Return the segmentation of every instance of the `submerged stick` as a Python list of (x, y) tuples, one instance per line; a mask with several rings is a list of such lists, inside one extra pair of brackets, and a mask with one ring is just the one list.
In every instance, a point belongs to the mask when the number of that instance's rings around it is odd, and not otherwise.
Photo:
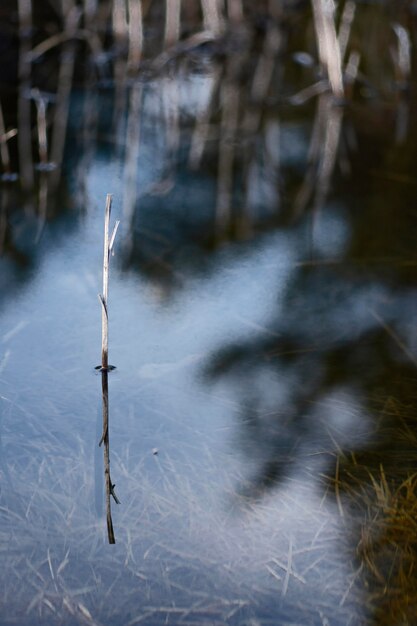
[(110, 471), (110, 453), (109, 430), (108, 426), (109, 422), (109, 405), (108, 382), (108, 371), (104, 369), (101, 373), (102, 377), (102, 397), (103, 419), (103, 434), (99, 445), (104, 442), (104, 467), (106, 494), (106, 515), (108, 538), (109, 544), (115, 544), (115, 538), (112, 519), (111, 506), (111, 496), (114, 500), (118, 505), (120, 502), (116, 495), (114, 490), (115, 486), (112, 482)]
[(102, 364), (95, 369), (101, 369), (102, 379), (102, 398), (103, 430), (99, 445), (104, 444), (104, 467), (106, 491), (106, 507), (108, 538), (109, 544), (114, 544), (115, 540), (111, 512), (111, 496), (117, 504), (119, 501), (114, 490), (115, 485), (112, 483), (110, 471), (109, 416), (108, 372), (115, 368), (108, 365), (108, 309), (107, 305), (108, 295), (109, 263), (118, 227), (120, 222), (117, 220), (110, 236), (109, 231), (112, 199), (111, 195), (107, 194), (106, 201), (104, 225), (104, 243), (103, 266), (103, 293), (98, 295), (102, 306)]

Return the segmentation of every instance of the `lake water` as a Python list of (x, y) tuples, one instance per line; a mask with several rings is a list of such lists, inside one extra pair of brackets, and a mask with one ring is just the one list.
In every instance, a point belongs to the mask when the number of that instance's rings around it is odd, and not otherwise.
[[(241, 102), (246, 90), (219, 80), (219, 64), (204, 54), (192, 67), (181, 63), (162, 74), (135, 81), (118, 93), (113, 85), (72, 92), (62, 176), (58, 190), (42, 206), (42, 185), (53, 173), (38, 173), (35, 194), (22, 196), (9, 181), (2, 182), (0, 291), (0, 626), (39, 624), (178, 625), (301, 625), (413, 624), (417, 604), (411, 590), (415, 580), (416, 361), (417, 357), (415, 214), (415, 122), (409, 124), (406, 138), (398, 138), (398, 121), (405, 113), (394, 104), (388, 110), (371, 99), (360, 108), (339, 106), (325, 94), (299, 108), (272, 99), (264, 110), (248, 109), (245, 131), (235, 125), (232, 105)], [(110, 264), (109, 309), (109, 361), (117, 367), (109, 375), (111, 473), (120, 504), (111, 504), (116, 545), (107, 544), (103, 450), (98, 446), (102, 427), (101, 375), (93, 369), (100, 363), (103, 217), (106, 193), (113, 194), (112, 222), (122, 220)], [(311, 151), (314, 121), (320, 132), (315, 161)], [(288, 92), (294, 88), (292, 77), (282, 84)], [(213, 105), (218, 89), (223, 106)]]

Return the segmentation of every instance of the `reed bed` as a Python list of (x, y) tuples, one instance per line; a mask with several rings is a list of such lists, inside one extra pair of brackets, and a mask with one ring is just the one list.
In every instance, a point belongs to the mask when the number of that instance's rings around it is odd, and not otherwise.
[[(77, 3), (73, 0), (58, 5), (58, 15), (47, 17), (61, 22), (57, 33), (43, 39), (37, 3), (22, 0), (18, 6), (20, 40), (18, 81), (19, 85), (18, 118), (15, 132), (5, 118), (1, 155), (4, 174), (12, 168), (6, 154), (7, 143), (17, 133), (19, 168), (21, 186), (27, 191), (39, 186), (39, 213), (42, 224), (48, 218), (48, 195), (53, 194), (61, 178), (71, 93), (74, 83), (79, 84), (86, 64), (93, 67), (98, 81), (103, 77), (115, 83), (115, 126), (122, 119), (130, 86), (144, 71), (165, 71), (168, 65), (192, 53), (210, 41), (220, 55), (229, 46), (234, 53), (218, 65), (219, 88), (214, 90), (212, 103), (197, 121), (189, 161), (195, 168), (214, 143), (206, 133), (218, 123), (216, 110), (222, 110), (218, 141), (218, 193), (214, 218), (220, 233), (230, 234), (237, 218), (237, 229), (250, 219), (250, 189), (242, 189), (245, 196), (243, 215), (236, 217), (233, 207), (236, 203), (236, 170), (244, 154), (246, 172), (253, 169), (253, 140), (265, 124), (265, 103), (288, 103), (293, 106), (307, 105), (312, 98), (317, 98), (316, 121), (312, 130), (308, 169), (294, 202), (293, 212), (295, 219), (302, 214), (306, 206), (320, 207), (330, 191), (332, 174), (337, 166), (344, 107), (365, 86), (373, 81), (372, 68), (367, 76), (369, 50), (361, 45), (362, 15), (355, 2), (345, 0), (337, 10), (333, 2), (312, 0), (310, 10), (277, 8), (274, 3), (262, 2), (254, 9), (250, 2), (203, 0), (197, 4), (181, 0), (159, 3), (151, 0), (142, 3), (119, 0)], [(387, 10), (381, 34), (390, 40), (390, 51), (384, 62), (389, 69), (385, 76), (392, 76), (390, 98), (397, 111), (397, 142), (405, 141), (409, 120), (409, 104), (405, 95), (411, 72), (411, 33), (406, 24), (395, 22)], [(281, 61), (282, 53), (294, 45), (289, 34), (295, 19), (306, 31), (313, 27), (314, 41), (304, 38), (304, 57), (311, 55), (311, 83), (282, 97), (276, 79), (285, 71)], [(42, 60), (57, 78), (51, 94), (42, 76)], [(39, 141), (39, 159), (31, 148), (34, 124)], [(93, 77), (90, 71), (84, 75), (90, 90)], [(260, 38), (256, 26), (262, 20), (265, 25)], [(47, 110), (40, 115), (39, 104), (48, 102)], [(242, 151), (238, 145), (246, 137), (247, 150)], [(385, 89), (385, 85), (374, 84), (376, 90)], [(166, 127), (172, 127), (173, 113)], [(45, 173), (46, 162), (50, 171)], [(145, 36), (152, 29), (152, 36)]]

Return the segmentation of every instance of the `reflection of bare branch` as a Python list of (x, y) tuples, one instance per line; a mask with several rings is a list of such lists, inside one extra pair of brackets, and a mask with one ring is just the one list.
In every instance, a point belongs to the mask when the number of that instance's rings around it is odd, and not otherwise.
[(135, 207), (137, 194), (137, 172), (140, 141), (141, 103), (142, 103), (142, 85), (138, 83), (131, 88), (126, 134), (126, 148), (124, 172), (124, 188), (123, 211), (126, 224), (131, 224)]
[(10, 138), (14, 137), (17, 133), (17, 129), (13, 129), (7, 132), (6, 131), (1, 103), (0, 104), (0, 155), (1, 163), (3, 171), (6, 176), (10, 176), (11, 172), (11, 166), (10, 155), (7, 143)]
[(319, 97), (309, 150), (309, 163), (306, 175), (300, 190), (296, 198), (294, 208), (294, 217), (301, 216), (314, 192), (314, 208), (317, 210), (321, 207), (327, 196), (333, 171), (337, 156), (343, 117), (343, 109), (333, 102), (331, 95), (324, 93)]
[(219, 147), (218, 178), (218, 182), (216, 206), (216, 230), (218, 235), (222, 238), (230, 223), (231, 204), (233, 189), (233, 176), (236, 136), (238, 124), (239, 110), (239, 87), (235, 79), (234, 74), (235, 64), (229, 61), (229, 68), (226, 76), (221, 86), (221, 94), (220, 94), (222, 110)]
[[(69, 107), (69, 103), (72, 85), (75, 59), (75, 49), (73, 41), (70, 41), (64, 45), (61, 56), (61, 63), (59, 72), (56, 104), (53, 124), (53, 128), (51, 146), (51, 162), (55, 164), (56, 168), (51, 177), (52, 187), (56, 187), (60, 179), (62, 162), (65, 144)], [(81, 14), (79, 9), (74, 6), (65, 17), (65, 31), (69, 34), (75, 34)]]
[(201, 113), (197, 115), (195, 126), (192, 137), (191, 142), (189, 158), (189, 163), (191, 168), (196, 169), (199, 167), (209, 133), (210, 125), (210, 118), (211, 118), (214, 106), (216, 92), (217, 92), (222, 72), (220, 67), (216, 66), (213, 71), (211, 78), (210, 89), (207, 106)]
[[(251, 88), (251, 97), (255, 105), (258, 105), (266, 100), (273, 76), (277, 54), (281, 45), (281, 35), (278, 27), (271, 26), (264, 41), (263, 48), (256, 67)], [(243, 124), (244, 132), (250, 135), (256, 132), (258, 128), (261, 114), (261, 106), (254, 106), (247, 111)]]
[(32, 90), (32, 96), (35, 101), (37, 112), (38, 147), (39, 149), (39, 164), (45, 168), (48, 160), (48, 153), (47, 130), (46, 116), (47, 100), (38, 90)]
[(19, 57), (19, 69), (18, 67), (19, 81), (18, 116), (18, 126), (19, 132), (18, 137), (20, 173), (22, 185), (24, 189), (29, 190), (33, 188), (33, 163), (31, 149), (31, 102), (28, 96), (30, 88), (31, 62), (28, 59), (28, 55), (31, 45), (30, 35), (32, 28), (32, 5), (31, 0), (18, 0), (19, 24), (19, 36), (20, 40)]
[(39, 183), (38, 211), (38, 226), (36, 235), (35, 242), (39, 242), (45, 225), (47, 216), (48, 194), (48, 173), (45, 171), (41, 171)]
[(166, 138), (167, 148), (168, 172), (172, 173), (174, 161), (180, 146), (179, 92), (178, 78), (169, 76), (161, 81), (161, 86), (162, 92), (161, 96), (164, 112), (164, 117), (166, 125)]
[(357, 78), (360, 60), (360, 54), (356, 51), (352, 51), (349, 56), (348, 61), (345, 68), (345, 83), (350, 90)]
[(323, 204), (329, 192), (331, 178), (334, 168), (337, 156), (342, 125), (343, 111), (341, 107), (336, 105), (325, 93), (320, 97), (324, 100), (323, 113), (326, 121), (325, 125), (322, 149), (318, 170), (315, 199), (315, 208), (318, 210)]
[(75, 32), (69, 32), (65, 31), (54, 35), (44, 40), (33, 48), (28, 54), (28, 58), (32, 61), (38, 60), (43, 55), (51, 49), (69, 41), (70, 40), (77, 39), (85, 41), (90, 47), (93, 54), (97, 56), (104, 51), (103, 50), (99, 39), (95, 34), (83, 29), (77, 29)]

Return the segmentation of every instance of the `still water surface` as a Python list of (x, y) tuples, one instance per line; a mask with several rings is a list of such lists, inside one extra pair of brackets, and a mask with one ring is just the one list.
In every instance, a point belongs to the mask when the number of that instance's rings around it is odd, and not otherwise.
[[(299, 173), (306, 166), (311, 119), (309, 109), (300, 124), (289, 115), (267, 115), (265, 137), (248, 171), (249, 189), (244, 201), (235, 189), (234, 202), (243, 204), (254, 230), (240, 239), (214, 246), (209, 235), (218, 191), (210, 167), (191, 175), (184, 165), (185, 157), (173, 162), (172, 155), (190, 148), (189, 119), (208, 106), (214, 73), (209, 71), (141, 84), (127, 91), (127, 111), (116, 134), (107, 133), (106, 94), (93, 94), (100, 118), (96, 150), (82, 161), (75, 149), (79, 140), (79, 112), (86, 102), (83, 93), (73, 95), (67, 173), (71, 207), (46, 224), (35, 246), (33, 216), (15, 212), (11, 227), (17, 254), (0, 258), (2, 286), (0, 316), (1, 624), (203, 624), (218, 625), (386, 623), (378, 619), (378, 585), (394, 564), (374, 549), (375, 566), (365, 547), (371, 521), (385, 511), (383, 499), (415, 470), (415, 434), (416, 284), (414, 239), (409, 233), (417, 218), (409, 205), (411, 183), (389, 178), (396, 148), (391, 145), (379, 151), (377, 164), (365, 148), (348, 180), (336, 177), (333, 190), (320, 210), (286, 222), (278, 220)], [(112, 505), (116, 546), (106, 544), (101, 436), (101, 379), (94, 369), (100, 357), (102, 223), (106, 192), (114, 195), (113, 217), (123, 220), (110, 267), (110, 362), (118, 367), (109, 377), (111, 465), (120, 505)], [(175, 97), (181, 117), (181, 143), (165, 106)], [(141, 144), (138, 152), (119, 138), (134, 129)], [(128, 118), (140, 101), (140, 129)], [(389, 518), (376, 531), (382, 535)], [(409, 175), (407, 162), (399, 174)]]

